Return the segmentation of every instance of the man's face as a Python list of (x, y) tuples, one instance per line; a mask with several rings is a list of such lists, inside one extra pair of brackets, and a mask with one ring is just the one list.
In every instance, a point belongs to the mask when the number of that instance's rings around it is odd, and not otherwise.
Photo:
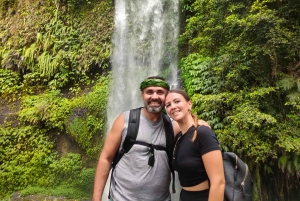
[(144, 105), (147, 111), (151, 113), (159, 113), (164, 108), (164, 104), (167, 92), (167, 89), (160, 87), (151, 86), (144, 89), (143, 88), (142, 95)]

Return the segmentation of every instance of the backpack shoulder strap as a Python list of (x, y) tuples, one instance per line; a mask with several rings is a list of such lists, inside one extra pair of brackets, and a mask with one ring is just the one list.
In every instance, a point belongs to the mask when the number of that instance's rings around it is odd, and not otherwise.
[(138, 108), (130, 110), (129, 116), (128, 127), (125, 139), (123, 143), (120, 153), (117, 153), (113, 161), (112, 167), (114, 168), (118, 162), (119, 162), (123, 155), (129, 151), (132, 147), (136, 140), (139, 127), (140, 117), (141, 108)]
[(172, 190), (174, 194), (175, 192), (175, 174), (174, 170), (172, 166), (172, 159), (174, 144), (175, 143), (174, 138), (174, 131), (172, 123), (170, 119), (166, 114), (162, 113), (163, 120), (164, 124), (166, 140), (166, 150), (168, 158), (169, 165), (172, 175)]
[(162, 113), (163, 120), (164, 124), (166, 139), (166, 146), (168, 152), (169, 148), (172, 152), (174, 145), (174, 132), (172, 123), (170, 119), (166, 114)]
[[(117, 152), (113, 160), (111, 174), (111, 179), (112, 179), (114, 169), (117, 164), (125, 153), (126, 153), (131, 149), (133, 145), (136, 141), (137, 136), (139, 127), (140, 117), (141, 108), (138, 108), (130, 110), (129, 117), (128, 126), (126, 136), (121, 149), (120, 152), (121, 153)], [(110, 199), (110, 189), (109, 192), (108, 198)], [(111, 185), (111, 181), (110, 182), (110, 187)]]
[(128, 125), (128, 128), (126, 136), (124, 141), (123, 146), (124, 153), (127, 153), (132, 147), (136, 140), (138, 132), (139, 127), (140, 119), (141, 108), (138, 108), (130, 110)]

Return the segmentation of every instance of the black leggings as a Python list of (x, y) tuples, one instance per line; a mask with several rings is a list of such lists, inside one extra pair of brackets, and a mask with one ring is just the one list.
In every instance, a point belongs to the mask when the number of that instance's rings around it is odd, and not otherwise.
[(200, 191), (187, 191), (183, 189), (182, 188), (180, 195), (180, 201), (208, 201), (209, 191), (209, 189)]

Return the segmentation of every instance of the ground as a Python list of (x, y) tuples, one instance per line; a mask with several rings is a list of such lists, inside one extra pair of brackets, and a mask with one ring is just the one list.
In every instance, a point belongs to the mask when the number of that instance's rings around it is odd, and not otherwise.
[(18, 192), (15, 192), (12, 197), (9, 201), (91, 201), (89, 200), (80, 200), (72, 199), (68, 199), (64, 197), (47, 196), (33, 195), (26, 196), (22, 198)]

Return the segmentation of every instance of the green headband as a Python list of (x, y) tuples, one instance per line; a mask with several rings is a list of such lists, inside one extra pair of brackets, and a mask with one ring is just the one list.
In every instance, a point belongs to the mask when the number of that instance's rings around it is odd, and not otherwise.
[(140, 89), (141, 91), (146, 88), (150, 86), (155, 86), (162, 87), (168, 90), (170, 89), (170, 88), (169, 84), (165, 81), (160, 79), (147, 79), (143, 81), (140, 85)]

